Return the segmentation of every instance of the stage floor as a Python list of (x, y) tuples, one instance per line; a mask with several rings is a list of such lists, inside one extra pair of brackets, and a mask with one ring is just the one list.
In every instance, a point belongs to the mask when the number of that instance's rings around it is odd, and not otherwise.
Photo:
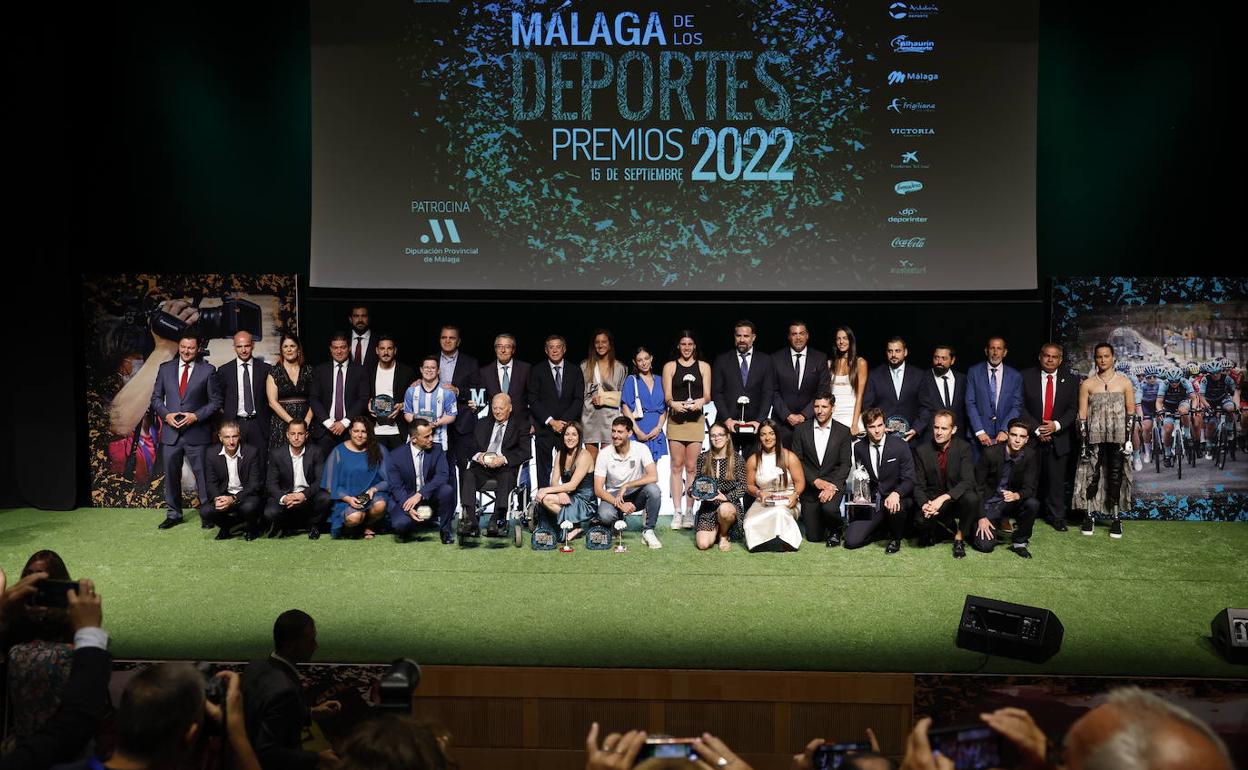
[[(472, 550), (438, 544), (434, 532), (416, 542), (285, 539), (217, 542), (195, 520), (169, 531), (157, 531), (161, 511), (96, 509), (60, 512), (0, 510), (0, 563), (13, 582), (32, 552), (48, 547), (62, 554), (73, 576), (96, 579), (116, 657), (244, 660), (269, 651), (273, 618), (292, 606), (308, 611), (319, 622), (319, 661), (384, 662), (403, 655), (431, 664), (964, 673), (968, 672), (1241, 677), (1245, 670), (1222, 661), (1209, 642), (1209, 622), (1225, 606), (1248, 606), (1248, 582), (1243, 575), (1248, 529), (1243, 523), (1124, 522), (1125, 537), (1115, 542), (1101, 526), (1093, 538), (1038, 525), (1029, 562), (1003, 549), (954, 561), (947, 544), (885, 556), (882, 542), (853, 552), (809, 544), (791, 554), (749, 554), (737, 543), (729, 553), (696, 551), (690, 531), (659, 530), (664, 548), (648, 551), (631, 529), (628, 552), (537, 552), (498, 541)], [(1048, 664), (1037, 665), (958, 650), (952, 640), (965, 595), (974, 594), (1053, 609), (1066, 627), (1064, 647)]]

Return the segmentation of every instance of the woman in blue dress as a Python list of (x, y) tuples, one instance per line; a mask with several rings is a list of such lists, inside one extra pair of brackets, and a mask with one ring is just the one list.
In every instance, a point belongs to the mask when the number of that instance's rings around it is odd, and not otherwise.
[(555, 453), (550, 485), (537, 490), (533, 499), (543, 508), (556, 517), (556, 527), (566, 522), (572, 523), (572, 529), (568, 531), (566, 541), (573, 540), (581, 534), (581, 525), (592, 516), (596, 508), (596, 499), (594, 491), (594, 457), (582, 445), (582, 428), (578, 422), (573, 421), (566, 424), (561, 436), (561, 442)]
[(354, 535), (362, 529), (364, 539), (372, 539), (375, 535), (374, 525), (385, 516), (388, 505), (388, 485), (385, 473), (386, 449), (376, 441), (370, 423), (360, 416), (351, 421), (348, 440), (335, 448), (327, 459), (323, 473), (324, 484), (333, 502), (330, 519), (331, 536), (335, 538)]
[(668, 454), (667, 436), (664, 430), (667, 419), (667, 410), (662, 380), (654, 375), (653, 368), (653, 356), (645, 347), (639, 347), (633, 358), (636, 373), (625, 378), (621, 396), (621, 411), (634, 421), (634, 439), (646, 444), (655, 462)]

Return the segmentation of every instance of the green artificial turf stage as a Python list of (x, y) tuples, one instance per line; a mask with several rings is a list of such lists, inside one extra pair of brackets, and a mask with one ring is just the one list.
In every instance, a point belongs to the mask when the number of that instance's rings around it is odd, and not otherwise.
[[(387, 535), (371, 542), (294, 539), (217, 542), (193, 520), (168, 532), (157, 531), (160, 511), (87, 509), (71, 512), (22, 510), (0, 511), (0, 564), (12, 579), (36, 549), (51, 548), (63, 555), (74, 577), (93, 577), (104, 600), (105, 620), (117, 658), (247, 659), (269, 650), (272, 619), (291, 606), (309, 611), (318, 621), (321, 661), (379, 662), (406, 655), (426, 664), (456, 664), (928, 672), (1042, 672), (1070, 674), (1240, 676), (1245, 671), (1220, 660), (1209, 642), (1209, 621), (1221, 608), (1248, 606), (1248, 584), (1242, 571), (1248, 550), (1248, 525), (1241, 523), (1125, 522), (1125, 539), (1112, 541), (1102, 526), (1092, 538), (1038, 526), (1028, 562), (1003, 549), (954, 561), (946, 544), (885, 557), (882, 542), (854, 552), (806, 544), (795, 554), (697, 552), (690, 532), (660, 531), (664, 549), (650, 552), (631, 529), (627, 554), (578, 550), (570, 555), (500, 545), (467, 549), (439, 544), (432, 532), (421, 541), (400, 545)], [(966, 593), (1052, 608), (1066, 625), (1061, 653), (1043, 666), (984, 656), (954, 648), (954, 628)]]

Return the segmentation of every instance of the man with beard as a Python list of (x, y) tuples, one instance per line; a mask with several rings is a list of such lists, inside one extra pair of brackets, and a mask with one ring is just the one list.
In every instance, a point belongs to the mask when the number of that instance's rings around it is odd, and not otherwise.
[(887, 420), (895, 416), (904, 418), (910, 428), (899, 436), (908, 442), (927, 429), (921, 421), (921, 408), (919, 395), (924, 377), (920, 369), (906, 365), (908, 350), (903, 338), (895, 335), (886, 342), (886, 363), (876, 367), (869, 373), (863, 400), (864, 412), (871, 408), (878, 408), (883, 411)]

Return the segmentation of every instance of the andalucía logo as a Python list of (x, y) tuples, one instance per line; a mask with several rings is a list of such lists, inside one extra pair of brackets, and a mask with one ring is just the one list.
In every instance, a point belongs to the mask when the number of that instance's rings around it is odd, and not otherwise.
[(889, 5), (888, 13), (890, 17), (896, 20), (907, 19), (927, 19), (938, 15), (939, 9), (935, 3), (916, 3), (894, 2)]
[(934, 41), (929, 40), (923, 41), (913, 41), (909, 39), (908, 35), (898, 35), (891, 40), (891, 47), (895, 53), (908, 54), (915, 54), (932, 52), (934, 49)]

